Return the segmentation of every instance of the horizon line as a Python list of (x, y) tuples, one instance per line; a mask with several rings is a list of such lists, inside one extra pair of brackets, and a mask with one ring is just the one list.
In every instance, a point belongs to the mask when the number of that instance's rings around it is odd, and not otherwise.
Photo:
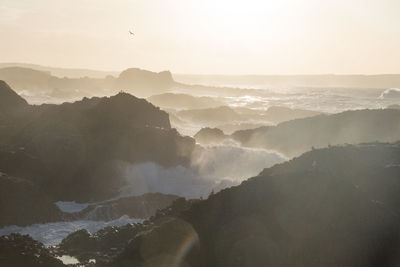
[[(210, 73), (190, 73), (174, 72), (170, 70), (166, 69), (161, 71), (168, 71), (175, 75), (181, 75), (204, 76), (381, 76), (390, 75), (394, 76), (400, 75), (400, 73), (376, 73), (372, 74), (358, 73), (305, 73), (283, 74), (274, 74), (258, 73), (236, 74)], [(110, 73), (120, 73), (128, 69), (132, 68), (136, 68), (153, 72), (162, 72), (160, 71), (156, 71), (139, 67), (127, 67), (120, 70), (108, 70), (91, 68), (81, 67), (73, 67), (55, 66), (51, 66), (46, 64), (42, 64), (26, 62), (0, 62), (0, 65), (30, 65), (45, 68), (62, 69), (67, 70), (88, 71)]]

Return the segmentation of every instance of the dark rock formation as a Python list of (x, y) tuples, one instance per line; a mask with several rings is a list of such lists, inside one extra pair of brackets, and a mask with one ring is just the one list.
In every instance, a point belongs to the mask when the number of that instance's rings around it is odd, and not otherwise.
[[(59, 254), (67, 254), (77, 257), (82, 263), (87, 262), (91, 259), (95, 259), (99, 266), (109, 266), (114, 259), (118, 261), (121, 266), (126, 266), (130, 263), (142, 260), (136, 249), (146, 245), (147, 251), (153, 247), (153, 256), (165, 249), (177, 252), (178, 246), (178, 242), (168, 244), (163, 238), (168, 235), (173, 242), (174, 237), (179, 237), (174, 233), (179, 232), (181, 237), (186, 233), (190, 233), (191, 226), (185, 221), (176, 222), (178, 215), (189, 208), (196, 200), (187, 201), (183, 198), (179, 198), (174, 201), (171, 206), (157, 212), (153, 217), (141, 224), (130, 224), (120, 227), (107, 227), (95, 233), (90, 234), (85, 230), (80, 230), (71, 234), (62, 241), (56, 252)], [(152, 233), (154, 229), (159, 229), (161, 225), (163, 227), (159, 231)], [(175, 225), (174, 230), (166, 226)], [(117, 257), (122, 252), (123, 256)]]
[(194, 135), (196, 142), (206, 145), (211, 144), (217, 144), (230, 137), (226, 135), (225, 135), (223, 131), (217, 128), (210, 128), (206, 127), (208, 128), (203, 128), (198, 132)]
[(231, 136), (245, 146), (270, 149), (278, 151), (289, 156), (297, 156), (309, 150), (313, 147), (317, 148), (326, 147), (329, 145), (346, 144), (355, 144), (365, 142), (373, 142), (377, 141), (388, 142), (393, 142), (400, 139), (400, 110), (387, 109), (383, 110), (366, 110), (348, 111), (337, 114), (329, 115), (321, 115), (313, 117), (284, 122), (276, 126), (268, 126), (250, 130), (237, 131)]
[[(397, 266), (400, 262), (400, 237), (399, 216), (400, 164), (400, 145), (370, 144), (371, 145), (342, 147), (313, 151), (291, 161), (264, 171), (260, 176), (244, 182), (240, 186), (224, 190), (204, 201), (193, 204), (191, 209), (184, 213), (184, 218), (192, 224), (198, 235), (207, 260), (206, 266), (375, 266)], [(190, 266), (202, 266), (194, 264)]]
[[(177, 220), (159, 218), (151, 221), (155, 225), (143, 234), (138, 234), (122, 253), (116, 256), (109, 265), (114, 266), (129, 266), (134, 263), (141, 267), (148, 263), (169, 263), (174, 257), (168, 244), (180, 243), (189, 250), (180, 260), (183, 264), (178, 266), (366, 266), (397, 266), (400, 262), (400, 204), (398, 194), (400, 187), (400, 144), (364, 144), (366, 145), (337, 147), (311, 151), (289, 162), (264, 170), (259, 176), (244, 182), (239, 186), (224, 190), (211, 196), (207, 200), (190, 203), (189, 207), (173, 215)], [(198, 246), (185, 246), (179, 234), (184, 230), (176, 231), (177, 225), (183, 228), (185, 223), (190, 223), (198, 237)], [(148, 244), (153, 244), (155, 248), (148, 253), (143, 253)], [(153, 240), (158, 240), (155, 246)]]
[(37, 267), (53, 267), (66, 266), (59, 260), (55, 258), (52, 254), (44, 245), (39, 242), (34, 240), (26, 235), (14, 234), (9, 235), (0, 237), (0, 266), (9, 267), (18, 267), (22, 266)]
[(264, 170), (259, 176), (249, 179), (238, 186), (223, 190), (203, 201), (187, 201), (179, 198), (169, 207), (159, 212), (143, 224), (109, 227), (93, 234), (82, 231), (75, 232), (64, 239), (54, 253), (76, 256), (82, 263), (88, 263), (90, 259), (95, 259), (98, 266), (304, 266), (347, 266), (355, 267), (398, 266), (400, 262), (400, 194), (400, 144), (370, 143), (355, 146), (351, 145), (314, 150), (290, 161)]
[(3, 81), (0, 80), (0, 112), (2, 113), (4, 112), (11, 113), (17, 109), (25, 108), (29, 105), (28, 104), (25, 100), (12, 90), (8, 85), (8, 84)]
[[(192, 225), (183, 220), (175, 218), (169, 218), (150, 230), (141, 232), (134, 237), (128, 244), (121, 254), (116, 257), (109, 266), (191, 266), (194, 264), (198, 265), (202, 263), (198, 256), (201, 252), (200, 249), (198, 236)], [(190, 257), (187, 257), (186, 251), (190, 250)]]
[(110, 198), (117, 193), (120, 187), (125, 183), (120, 168), (127, 164), (150, 161), (166, 166), (184, 165), (189, 163), (191, 153), (195, 145), (194, 140), (188, 137), (182, 137), (175, 129), (171, 129), (168, 114), (155, 107), (144, 100), (125, 93), (121, 93), (112, 97), (85, 99), (81, 101), (59, 105), (30, 106), (28, 111), (17, 120), (13, 120), (11, 124), (0, 124), (3, 130), (0, 135), (0, 170), (13, 176), (29, 179), (55, 200), (67, 200), (86, 201)]
[(29, 225), (35, 223), (54, 221), (60, 220), (63, 218), (62, 213), (53, 203), (49, 197), (45, 194), (35, 185), (30, 181), (25, 179), (12, 177), (0, 172), (0, 227), (3, 227), (7, 225)]

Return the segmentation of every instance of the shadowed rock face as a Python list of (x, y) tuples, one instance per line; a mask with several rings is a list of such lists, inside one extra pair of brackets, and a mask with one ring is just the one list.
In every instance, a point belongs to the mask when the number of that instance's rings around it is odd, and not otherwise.
[[(399, 223), (400, 199), (398, 195), (400, 188), (400, 144), (366, 144), (358, 146), (335, 147), (312, 151), (290, 161), (265, 170), (257, 177), (249, 179), (239, 186), (223, 190), (204, 201), (196, 202), (171, 217), (179, 218), (176, 222), (170, 219), (153, 218), (154, 228), (139, 235), (127, 247), (124, 252), (112, 260), (111, 266), (129, 262), (144, 264), (150, 260), (142, 255), (146, 243), (155, 239), (162, 243), (157, 245), (150, 259), (163, 259), (166, 264), (171, 258), (163, 258), (171, 254), (171, 249), (162, 247), (180, 240), (179, 234), (174, 238), (167, 238), (164, 233), (176, 232), (174, 225), (183, 220), (191, 225), (198, 238), (198, 246), (190, 246), (181, 266), (353, 266), (398, 266), (400, 259), (400, 230)], [(171, 218), (170, 214), (165, 218)]]
[(95, 257), (98, 266), (282, 266), (349, 266), (353, 267), (398, 266), (400, 262), (400, 198), (398, 193), (400, 189), (400, 144), (369, 143), (364, 145), (335, 147), (311, 151), (290, 161), (264, 170), (259, 176), (249, 179), (238, 186), (223, 190), (203, 201), (187, 201), (179, 198), (168, 208), (160, 211), (150, 219), (142, 224), (106, 228), (94, 234), (78, 231), (68, 236), (54, 252), (74, 255), (83, 262)]
[(267, 169), (257, 177), (244, 182), (240, 186), (224, 190), (212, 196), (208, 200), (196, 203), (182, 216), (192, 224), (198, 235), (208, 266), (397, 266), (400, 262), (400, 236), (399, 217), (400, 205), (398, 193), (400, 189), (400, 145), (390, 145), (378, 144), (374, 145), (340, 147), (313, 151), (289, 162)]
[(125, 181), (121, 175), (120, 168), (123, 164), (151, 161), (167, 167), (171, 166), (188, 164), (190, 155), (195, 145), (194, 140), (188, 137), (182, 137), (175, 129), (171, 129), (168, 114), (155, 107), (144, 100), (125, 93), (121, 93), (112, 97), (85, 99), (77, 102), (58, 105), (29, 106), (29, 109), (16, 119), (9, 123), (0, 125), (3, 131), (0, 135), (0, 170), (14, 176), (25, 178), (31, 180), (45, 192), (57, 200), (80, 200), (84, 201), (108, 198), (116, 194)]
[(29, 225), (35, 223), (37, 223), (61, 220), (62, 218), (62, 212), (53, 203), (50, 198), (41, 192), (39, 188), (30, 181), (25, 179), (13, 177), (0, 173), (0, 227), (8, 225)]
[(264, 148), (278, 151), (289, 156), (297, 156), (309, 150), (313, 147), (318, 148), (341, 144), (356, 144), (364, 142), (372, 142), (376, 141), (389, 142), (394, 142), (400, 139), (400, 110), (386, 109), (384, 110), (369, 110), (347, 111), (342, 113), (331, 115), (322, 115), (309, 118), (295, 120), (282, 123), (275, 126), (268, 126), (250, 130), (238, 131), (231, 135), (235, 140), (240, 142), (244, 146)]
[(44, 245), (39, 242), (34, 240), (30, 237), (26, 235), (12, 234), (8, 236), (4, 236), (0, 237), (0, 266), (6, 266), (13, 267), (19, 266), (42, 267), (57, 267), (66, 266), (59, 260), (54, 257), (51, 253)]
[(226, 135), (225, 135), (223, 131), (217, 128), (210, 128), (206, 127), (208, 128), (203, 128), (198, 132), (194, 135), (196, 142), (206, 145), (211, 144), (217, 144), (223, 141), (225, 139), (230, 137)]
[(25, 107), (29, 104), (8, 86), (8, 84), (3, 81), (0, 80), (0, 108), (2, 112), (4, 112), (11, 109), (11, 110)]

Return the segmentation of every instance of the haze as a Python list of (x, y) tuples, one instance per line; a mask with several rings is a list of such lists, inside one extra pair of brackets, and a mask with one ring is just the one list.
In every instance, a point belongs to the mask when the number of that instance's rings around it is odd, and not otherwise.
[[(293, 0), (275, 1), (235, 1), (155, 0), (139, 1), (117, 0), (113, 1), (103, 0), (42, 0), (30, 1), (0, 0), (0, 33), (2, 37), (0, 44), (0, 62), (26, 62), (51, 66), (119, 70), (134, 66), (155, 71), (168, 69), (175, 73), (234, 74), (318, 74), (323, 73), (356, 74), (400, 73), (400, 46), (400, 2), (396, 0), (346, 0), (308, 1)], [(135, 32), (134, 38), (128, 33), (131, 29)]]

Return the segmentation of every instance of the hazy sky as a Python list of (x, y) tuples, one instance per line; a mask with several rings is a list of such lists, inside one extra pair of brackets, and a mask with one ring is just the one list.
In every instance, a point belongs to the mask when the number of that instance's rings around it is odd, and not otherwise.
[[(0, 62), (23, 62), (62, 67), (79, 67), (109, 70), (121, 70), (128, 67), (137, 67), (158, 71), (167, 69), (177, 73), (232, 74), (303, 74), (326, 73), (400, 73), (400, 0), (248, 0), (244, 1), (224, 0), (0, 0)], [(136, 35), (130, 36), (128, 29), (133, 29)]]

